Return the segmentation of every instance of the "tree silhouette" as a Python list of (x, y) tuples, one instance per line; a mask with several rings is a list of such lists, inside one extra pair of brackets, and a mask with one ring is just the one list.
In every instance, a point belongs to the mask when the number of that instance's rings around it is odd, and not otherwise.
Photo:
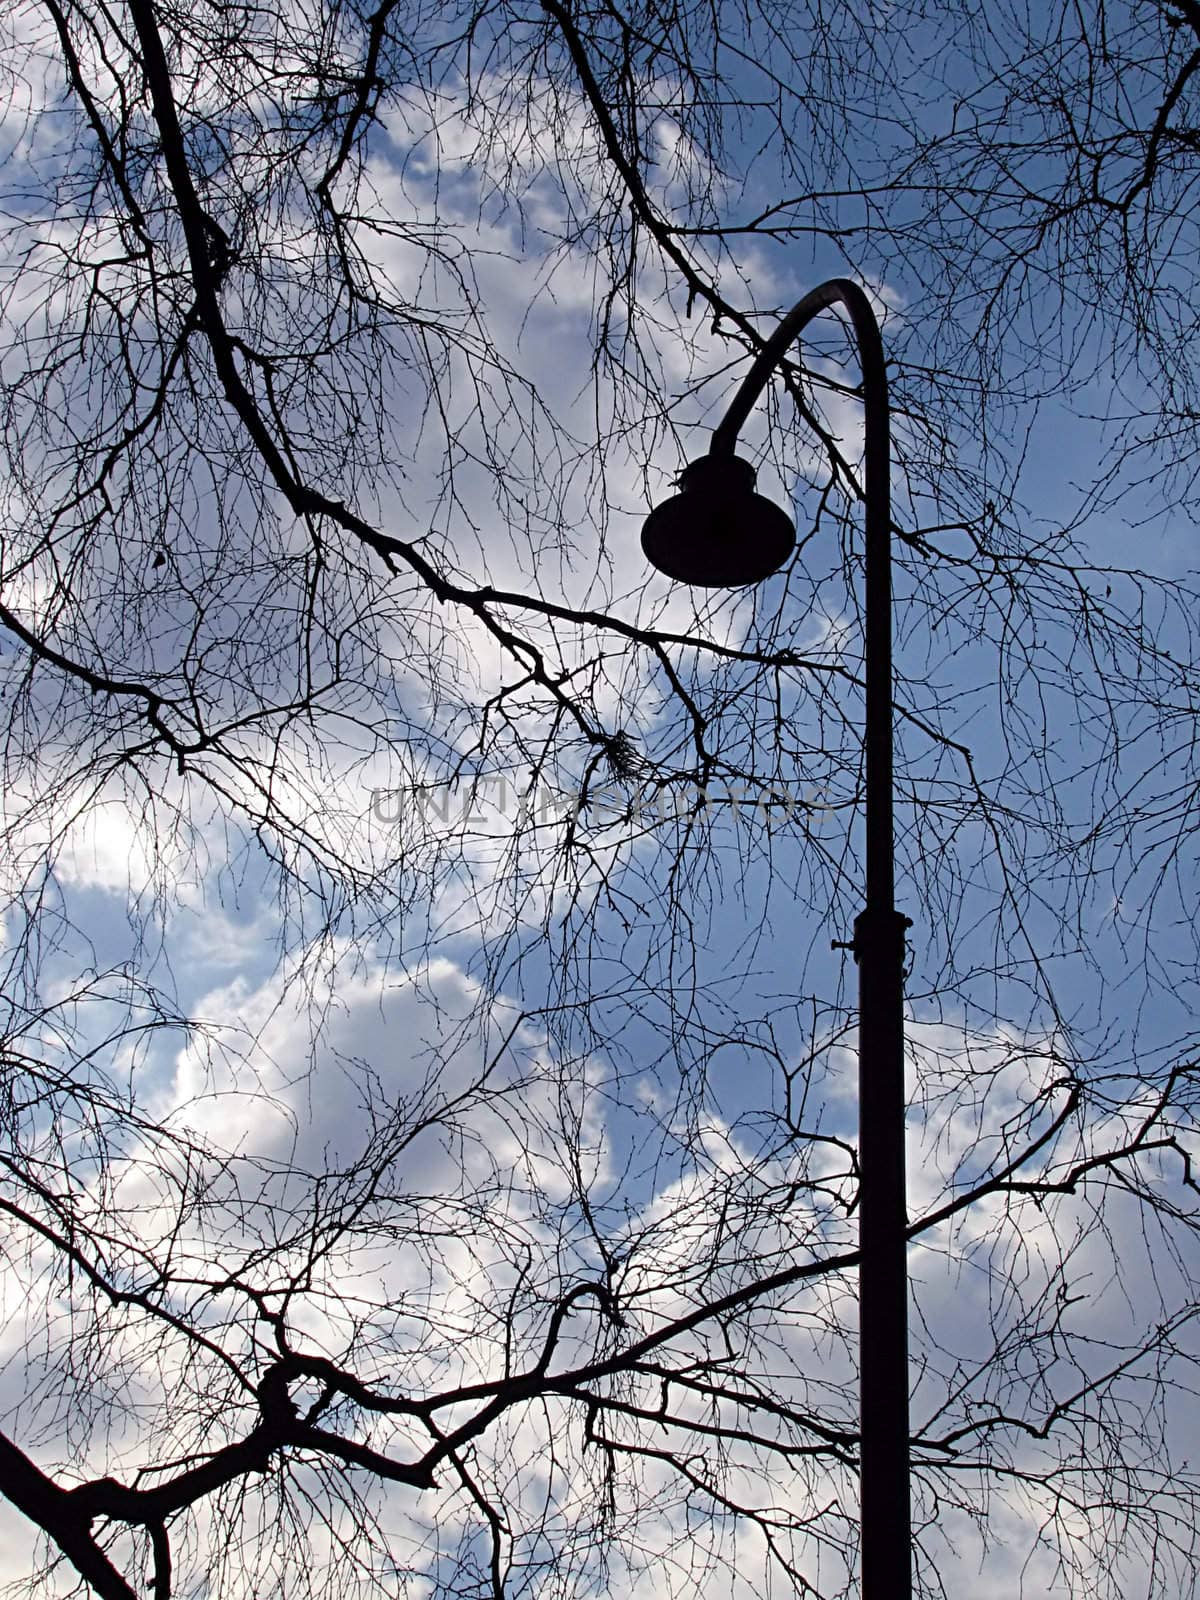
[[(839, 951), (859, 902), (861, 751), (857, 377), (843, 329), (826, 318), (749, 432), (765, 492), (796, 497), (802, 540), (788, 573), (752, 592), (685, 594), (647, 573), (635, 544), (641, 517), (806, 277), (852, 271), (880, 301), (896, 405), (899, 868), (911, 935), (913, 1452), (919, 1590), (1180, 1595), (1194, 1588), (1195, 1130), (1195, 596), (1173, 548), (1145, 532), (1193, 506), (1197, 6), (1093, 3), (1034, 23), (1023, 8), (583, 5), (241, 7), (41, 2), (4, 15), (3, 511), (4, 879), (4, 1375), (0, 1489), (29, 1538), (4, 1575), (23, 1593), (565, 1595), (587, 1591), (854, 1592), (857, 1321), (852, 971)], [(1118, 513), (1140, 522), (1141, 570), (1112, 556)]]

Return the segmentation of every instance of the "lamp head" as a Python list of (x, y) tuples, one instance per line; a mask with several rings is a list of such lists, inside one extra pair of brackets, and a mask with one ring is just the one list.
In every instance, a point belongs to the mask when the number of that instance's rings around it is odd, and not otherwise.
[(642, 548), (653, 566), (674, 580), (705, 587), (738, 587), (758, 583), (779, 569), (795, 547), (795, 529), (789, 516), (777, 505), (754, 491), (756, 472), (748, 461), (733, 455), (706, 455), (689, 464), (680, 475), (680, 492), (652, 510), (642, 529)]

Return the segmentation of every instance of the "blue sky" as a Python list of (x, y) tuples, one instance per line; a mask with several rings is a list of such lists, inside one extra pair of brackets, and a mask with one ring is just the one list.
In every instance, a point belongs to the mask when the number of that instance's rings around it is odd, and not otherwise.
[[(508, 1357), (502, 1323), (527, 1353), (557, 1288), (608, 1267), (644, 1328), (761, 1260), (850, 1246), (847, 1143), (854, 1131), (854, 963), (828, 943), (846, 937), (861, 894), (857, 689), (836, 673), (858, 669), (858, 512), (820, 503), (822, 456), (782, 392), (745, 430), (766, 493), (793, 503), (804, 546), (793, 568), (756, 593), (698, 598), (646, 573), (636, 539), (648, 504), (706, 439), (744, 363), (649, 255), (641, 267), (644, 357), (623, 397), (588, 355), (604, 281), (571, 229), (604, 196), (579, 101), (565, 133), (514, 116), (491, 151), (480, 151), (460, 81), (443, 82), (437, 151), (415, 93), (386, 109), (370, 162), (365, 248), (402, 303), (454, 325), (459, 342), (436, 369), (441, 416), (405, 376), (408, 329), (361, 393), (301, 393), (314, 438), (361, 402), (366, 420), (328, 480), (388, 535), (414, 539), (462, 583), (529, 594), (676, 636), (667, 651), (730, 768), (816, 796), (820, 815), (773, 828), (729, 808), (639, 829), (595, 806), (516, 838), (511, 815), (485, 808), (465, 840), (424, 819), (414, 788), (472, 774), (573, 793), (594, 754), (463, 606), (448, 614), (334, 538), (316, 609), (339, 648), (320, 717), (269, 717), (227, 741), (244, 760), (140, 758), (145, 786), (118, 764), (99, 793), (65, 787), (76, 750), (133, 732), (87, 722), (89, 698), (33, 700), (51, 733), (11, 786), (9, 948), (21, 932), (20, 878), (41, 851), (39, 1013), (12, 1019), (32, 1049), (125, 1086), (146, 1113), (228, 1150), (263, 1189), (244, 1210), (217, 1172), (208, 1222), (177, 1241), (188, 1271), (282, 1272), (256, 1251), (302, 1205), (288, 1162), (318, 1176), (322, 1204), (348, 1162), (390, 1137), (389, 1217), (344, 1240), (297, 1300), (297, 1335), (340, 1353), (361, 1316), (366, 1365), (414, 1388), (490, 1373)], [(901, 551), (896, 613), (905, 705), (969, 746), (1005, 850), (971, 798), (964, 761), (910, 721), (902, 731), (900, 905), (913, 918), (911, 1199), (930, 1210), (1051, 1118), (1074, 1060), (1096, 1084), (1093, 1109), (1049, 1151), (1069, 1165), (1144, 1117), (1149, 1079), (1187, 1053), (1195, 1001), (1189, 812), (1147, 826), (1145, 792), (1190, 782), (1191, 679), (1171, 687), (1172, 720), (1137, 705), (1137, 641), (1090, 665), (1085, 609), (1063, 574), (1049, 571), (1029, 612), (1009, 604), (1005, 571), (979, 591), (954, 531), (933, 537), (944, 557)], [(1126, 1347), (1140, 1324), (1190, 1302), (1195, 1247), (1185, 1222), (1155, 1238), (1117, 1192), (1050, 1206), (988, 1200), (914, 1246), (916, 1417), (1019, 1402), (1038, 1414)], [(204, 456), (184, 437), (177, 463), (90, 546), (85, 622), (106, 658), (169, 672), (198, 614), (212, 639), (201, 660), (215, 711), (235, 714), (253, 687), (218, 676), (255, 646), (283, 703), (303, 652), (272, 652), (272, 632), (311, 574), (306, 539), (251, 461), (243, 489), (218, 503)], [(965, 409), (949, 419), (954, 456), (982, 480), (925, 478), (959, 514), (1014, 486), (997, 539), (1009, 552), (1054, 539), (1112, 456), (1112, 433), (1093, 419), (1126, 399), (1104, 371), (1071, 398), (1012, 408), (988, 458)], [(609, 733), (627, 732), (637, 784), (692, 793), (691, 727), (657, 662), (611, 627), (519, 620)], [(892, 350), (914, 363), (928, 347), (918, 261), (880, 270), (859, 252), (738, 238), (719, 265), (722, 293), (768, 319), (827, 274), (865, 269)], [(990, 1547), (971, 1532), (944, 1479), (926, 1554), (951, 1593), (1067, 1595), (1036, 1487), (993, 1501)], [(853, 1297), (844, 1278), (823, 1294), (791, 1295), (747, 1325), (749, 1370), (852, 1427)], [(1128, 493), (1078, 528), (1079, 546), (1100, 569), (1130, 558), (1168, 583), (1147, 610), (1153, 643), (1187, 660), (1189, 524), (1131, 464)], [(513, 1468), (561, 1437), (565, 1482), (590, 1482), (567, 1422), (550, 1413), (495, 1430), (475, 1465), (514, 1505), (513, 1559), (539, 1593), (540, 1516), (558, 1541), (585, 1525), (588, 1494)], [(672, 1559), (683, 1584), (730, 1593), (728, 1574), (703, 1562), (707, 1538), (756, 1586), (762, 1541), (704, 1511), (690, 1552), (689, 1520), (650, 1461), (636, 1533), (648, 1563), (626, 1586), (651, 1592)], [(30, 1316), (21, 1270), (7, 1281), (6, 1398), (51, 1463), (69, 1442), (62, 1396), (26, 1393), (30, 1363), (56, 1361), (61, 1325)], [(804, 1483), (732, 1451), (729, 1482), (749, 1494), (831, 1496), (830, 1528), (796, 1544), (826, 1595), (843, 1591), (836, 1540), (855, 1514), (849, 1474)], [(461, 1486), (432, 1509), (393, 1496), (394, 1552), (427, 1593), (456, 1544), (478, 1539), (477, 1516)], [(131, 1475), (169, 1411), (170, 1373), (155, 1369), (115, 1435), (93, 1434), (73, 1465)], [(453, 274), (430, 261), (423, 232), (432, 215), (463, 255), (496, 352), (535, 387), (549, 429), (534, 443), (530, 391), (490, 381)], [(153, 1252), (170, 1253), (153, 1151), (133, 1141), (115, 1179)], [(46, 623), (47, 564), (19, 565), (32, 517), (9, 477), (6, 586), (24, 616)], [(270, 775), (272, 805), (351, 868), (339, 879), (298, 851), (283, 877), (245, 772)], [(30, 125), (16, 108), (6, 120), (7, 188), (54, 176), (56, 121)], [(668, 121), (658, 128), (657, 200), (679, 206), (704, 164)], [(1099, 840), (1096, 876), (1073, 897), (1063, 836), (1086, 855), (1088, 826), (1120, 796), (1131, 830)], [(1194, 1436), (1187, 1327), (1163, 1370), (1181, 1456)], [(727, 221), (779, 198), (779, 175), (757, 155), (743, 184), (714, 188)], [(149, 562), (160, 541), (171, 560), (128, 615), (111, 610), (122, 563)], [(1052, 1352), (1032, 1374), (1018, 1357), (987, 1372), (988, 1321)], [(1114, 1391), (1115, 1414), (1163, 1404), (1158, 1371), (1135, 1369)], [(811, 341), (819, 374), (856, 382), (832, 320)], [(858, 461), (858, 405), (826, 390), (822, 413)], [(181, 1268), (180, 1303), (242, 1340), (237, 1310), (192, 1294)], [(1062, 1536), (1085, 1576), (1099, 1544), (1079, 1512)], [(876, 156), (863, 133), (820, 158), (866, 171)], [(1094, 600), (1132, 608), (1129, 583), (1086, 576)], [(393, 1220), (434, 1215), (441, 1254), (414, 1227), (394, 1249)], [(901, 520), (941, 521), (928, 492), (913, 505), (897, 472)], [(29, 269), (16, 242), (7, 260), (10, 323)], [(772, 672), (729, 657), (753, 649), (802, 657)], [(239, 445), (236, 422), (219, 413), (215, 471)], [(580, 141), (566, 198), (555, 161), (567, 136)], [(1115, 730), (1127, 749), (1120, 767), (1090, 767)], [(730, 125), (731, 161), (757, 146), (753, 127)], [(199, 577), (220, 589), (220, 607), (188, 609)], [(374, 794), (397, 796), (398, 828), (371, 815)], [(1049, 319), (1038, 302), (1013, 335), (1035, 340)], [(1180, 1196), (1167, 1156), (1144, 1183)], [(267, 319), (282, 337), (292, 303), (282, 290)], [(1125, 1592), (1145, 1577), (1131, 1537)], [(4, 642), (11, 690), (27, 658)], [(279, 226), (279, 260), (305, 244)], [(998, 679), (997, 638), (1017, 670)], [(605, 1581), (581, 1556), (584, 1586)]]

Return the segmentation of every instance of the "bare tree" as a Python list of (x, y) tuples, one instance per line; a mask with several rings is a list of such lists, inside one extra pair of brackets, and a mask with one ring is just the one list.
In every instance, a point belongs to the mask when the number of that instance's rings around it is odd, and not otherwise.
[[(796, 494), (805, 533), (787, 576), (752, 593), (685, 597), (648, 578), (635, 551), (639, 518), (796, 287), (796, 245), (874, 287), (895, 361), (902, 892), (915, 921), (911, 980), (914, 1455), (920, 1592), (950, 1592), (974, 1562), (1006, 1593), (1182, 1595), (1193, 1586), (1195, 1278), (1194, 597), (1185, 578), (1112, 560), (1105, 517), (1152, 481), (1165, 506), (1190, 504), (1194, 7), (1092, 4), (1036, 26), (1023, 8), (823, 7), (244, 7), (40, 2), (6, 12), (3, 539), (0, 590), (5, 705), (4, 1374), (0, 1491), (43, 1543), (7, 1574), (24, 1593), (560, 1594), (634, 1588), (847, 1594), (855, 1589), (856, 1168), (845, 934), (859, 901), (858, 380), (835, 320), (785, 370), (755, 443), (765, 484)], [(1115, 452), (1041, 517), (1021, 504), (1036, 405), (1086, 413), (1119, 378)]]

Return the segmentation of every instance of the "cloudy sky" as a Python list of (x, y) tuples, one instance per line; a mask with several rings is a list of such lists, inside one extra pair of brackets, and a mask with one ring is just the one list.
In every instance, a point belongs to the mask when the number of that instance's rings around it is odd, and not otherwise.
[[(243, 1376), (270, 1360), (273, 1314), (295, 1343), (395, 1395), (447, 1394), (533, 1365), (555, 1302), (580, 1283), (608, 1284), (564, 1321), (554, 1363), (582, 1364), (779, 1269), (853, 1250), (854, 972), (842, 940), (860, 903), (858, 515), (818, 438), (783, 389), (744, 431), (764, 492), (794, 508), (802, 546), (791, 567), (753, 592), (697, 596), (647, 572), (637, 539), (648, 504), (706, 441), (746, 357), (645, 244), (597, 251), (614, 221), (611, 171), (566, 65), (452, 70), (387, 94), (347, 206), (360, 272), (387, 296), (384, 334), (287, 371), (286, 338), (321, 327), (323, 240), (263, 149), (203, 142), (264, 112), (248, 90), (235, 115), (183, 44), (206, 204), (245, 225), (269, 287), (234, 269), (220, 303), (277, 361), (280, 420), (310, 481), (463, 590), (531, 596), (531, 611), (441, 600), (333, 527), (318, 540), (264, 471), (207, 372), (171, 374), (161, 422), (114, 467), (104, 510), (87, 475), (167, 367), (148, 298), (104, 324), (79, 263), (111, 253), (119, 224), (84, 182), (94, 155), (47, 16), (30, 6), (6, 24), (12, 88), (2, 130), (9, 461), (4, 500), (6, 751), (7, 1034), (17, 1089), (10, 1183), (88, 1228), (110, 1282), (147, 1294), (207, 1343), (104, 1305), (15, 1214), (5, 1253), (2, 1401), (9, 1434), (62, 1482), (160, 1473), (245, 1433), (257, 1414)], [(1000, 1185), (913, 1240), (913, 1400), (922, 1570), (931, 1586), (972, 1594), (1181, 1593), (1194, 1438), (1190, 1120), (1157, 1098), (1192, 1040), (1191, 707), (1187, 599), (1190, 521), (1145, 479), (1142, 456), (1100, 497), (1121, 399), (1097, 363), (1069, 394), (1010, 398), (998, 440), (947, 414), (949, 470), (937, 478), (939, 416), (897, 413), (897, 519), (927, 541), (897, 549), (900, 904), (910, 916), (910, 1213), (930, 1217), (1033, 1150), (1017, 1176), (1064, 1192)], [(496, 1561), (511, 1592), (762, 1593), (791, 1558), (823, 1597), (847, 1592), (857, 1504), (851, 1449), (749, 1406), (675, 1397), (692, 1430), (613, 1417), (615, 1476), (566, 1397), (511, 1408), (428, 1490), (333, 1480), (318, 1462), (203, 1508), (176, 1529), (180, 1593), (238, 1595), (342, 1579), (352, 1516), (381, 1535), (352, 1545), (364, 1593), (468, 1592)], [(837, 1436), (855, 1431), (854, 1273), (835, 1270), (667, 1340), (659, 1356), (676, 1371), (717, 1371)], [(905, 401), (924, 397), (921, 259), (748, 236), (690, 250), (729, 302), (763, 321), (834, 272), (869, 288)], [(725, 223), (776, 202), (780, 180), (747, 123), (729, 121), (726, 176), (684, 130), (668, 66), (645, 81), (644, 163), (664, 217), (707, 197)], [(853, 364), (833, 321), (811, 341), (819, 418), (853, 470), (862, 453)], [(329, 1424), (406, 1460), (429, 1443), (412, 1416), (367, 1417), (347, 1402)], [(144, 162), (142, 200), (163, 259), (183, 257), (156, 165)], [(156, 746), (131, 681), (153, 681), (182, 748)], [(89, 665), (107, 688), (31, 660), (25, 628)], [(38, 1560), (28, 1527), (8, 1518), (4, 1575), (24, 1581)], [(121, 95), (93, 40), (83, 58), (110, 117)], [(107, 350), (118, 325), (136, 356), (140, 391)], [(644, 1372), (613, 1396), (652, 1409), (657, 1382)], [(638, 265), (635, 300), (609, 289), (625, 254)], [(828, 160), (857, 176), (871, 153), (852, 141)], [(149, 1557), (117, 1536), (113, 1560), (132, 1575)], [(984, 527), (996, 564), (981, 580), (970, 542)], [(1043, 318), (1036, 304), (1013, 323), (1018, 345)], [(696, 718), (715, 763), (698, 781)], [(439, 1425), (457, 1426), (471, 1402), (448, 1400)], [(1058, 541), (1075, 524), (1086, 571)]]

